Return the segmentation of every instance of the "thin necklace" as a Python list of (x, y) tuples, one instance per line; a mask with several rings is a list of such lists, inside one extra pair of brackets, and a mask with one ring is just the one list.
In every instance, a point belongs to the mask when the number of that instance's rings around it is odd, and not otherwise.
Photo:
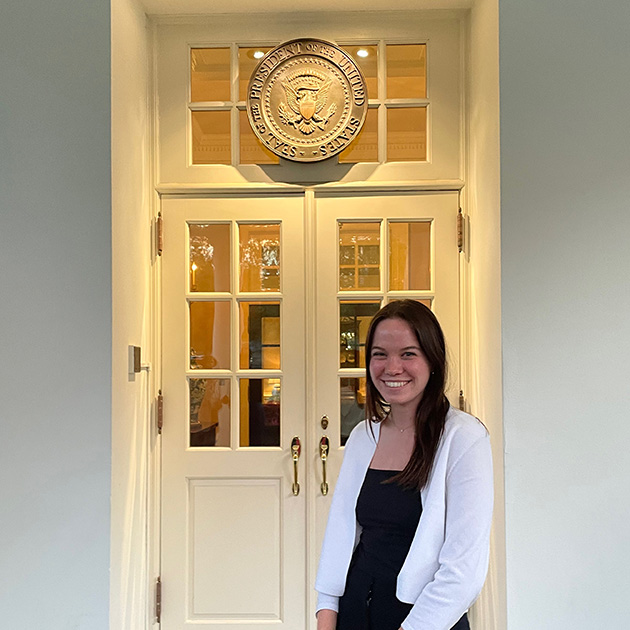
[[(398, 432), (402, 433), (411, 428), (415, 425), (409, 425), (409, 426), (402, 429), (399, 429), (397, 426), (396, 428), (400, 431)], [(394, 426), (396, 426), (395, 424)]]
[(402, 429), (397, 426), (395, 422), (391, 416), (390, 417), (391, 421), (394, 427), (401, 433), (403, 433), (410, 428), (414, 427), (415, 425), (415, 423), (408, 426)]

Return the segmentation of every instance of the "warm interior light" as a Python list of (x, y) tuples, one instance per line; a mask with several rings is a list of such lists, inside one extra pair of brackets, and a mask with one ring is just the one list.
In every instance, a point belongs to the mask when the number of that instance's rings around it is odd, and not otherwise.
[(264, 52), (259, 50), (255, 51), (254, 50), (253, 56), (255, 59), (259, 59), (263, 57), (264, 56)]
[(190, 276), (191, 284), (191, 288), (193, 291), (196, 290), (196, 272), (198, 268), (195, 262), (192, 262), (191, 267), (191, 278)]
[(364, 58), (368, 56), (369, 54), (368, 50), (362, 48), (357, 51), (357, 56)]

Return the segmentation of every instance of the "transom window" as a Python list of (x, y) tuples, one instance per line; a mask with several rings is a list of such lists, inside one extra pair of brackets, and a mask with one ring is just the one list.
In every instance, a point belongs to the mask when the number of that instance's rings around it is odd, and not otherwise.
[[(362, 70), (368, 86), (368, 113), (362, 130), (355, 140), (339, 156), (339, 163), (423, 162), (427, 160), (428, 122), (430, 103), (427, 81), (427, 43), (394, 43), (381, 40), (361, 44), (341, 45), (355, 60)], [(189, 112), (191, 125), (191, 164), (198, 165), (276, 164), (280, 160), (262, 145), (251, 129), (247, 118), (246, 101), (249, 78), (262, 57), (275, 46), (261, 46), (232, 44), (190, 48)]]

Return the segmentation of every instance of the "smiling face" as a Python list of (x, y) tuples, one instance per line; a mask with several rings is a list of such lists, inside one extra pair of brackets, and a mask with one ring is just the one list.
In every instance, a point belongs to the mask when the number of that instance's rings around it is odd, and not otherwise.
[(431, 369), (420, 347), (416, 336), (408, 323), (398, 318), (387, 318), (379, 322), (374, 331), (369, 362), (369, 370), (372, 381), (383, 399), (390, 404), (393, 413), (397, 407), (415, 411), (421, 399), (431, 374)]

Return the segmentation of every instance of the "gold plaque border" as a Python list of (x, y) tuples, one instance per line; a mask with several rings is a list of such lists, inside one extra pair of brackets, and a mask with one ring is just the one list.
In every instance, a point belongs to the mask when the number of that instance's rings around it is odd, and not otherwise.
[[(367, 114), (368, 104), (367, 84), (359, 67), (349, 54), (332, 42), (314, 38), (301, 38), (284, 42), (267, 53), (260, 61), (252, 73), (247, 90), (247, 114), (252, 130), (266, 148), (282, 158), (298, 162), (314, 162), (329, 159), (344, 150), (356, 137), (363, 125)], [(319, 63), (325, 71), (336, 75), (342, 86), (346, 96), (346, 103), (335, 103), (345, 109), (336, 126), (323, 136), (313, 139), (306, 138), (301, 141), (280, 128), (270, 115), (269, 93), (278, 76), (277, 72), (281, 66), (283, 71), (289, 64), (299, 66), (299, 62), (304, 60)]]

